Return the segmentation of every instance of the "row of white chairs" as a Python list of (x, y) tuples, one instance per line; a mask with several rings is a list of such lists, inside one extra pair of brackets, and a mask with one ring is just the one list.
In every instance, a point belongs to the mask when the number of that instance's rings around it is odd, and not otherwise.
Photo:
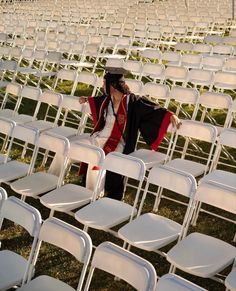
[[(91, 227), (106, 231), (130, 218), (132, 220), (118, 231), (118, 235), (128, 243), (142, 249), (151, 250), (157, 250), (161, 247), (175, 241), (177, 237), (181, 239), (174, 248), (167, 253), (167, 259), (175, 266), (189, 273), (202, 277), (212, 278), (215, 274), (226, 266), (232, 263), (235, 257), (235, 247), (212, 237), (194, 233), (185, 238), (189, 224), (198, 203), (203, 202), (230, 212), (235, 213), (235, 186), (228, 184), (229, 177), (225, 180), (221, 170), (213, 170), (208, 176), (206, 175), (196, 190), (196, 181), (192, 175), (168, 165), (153, 167), (148, 176), (148, 181), (136, 219), (135, 214), (142, 183), (145, 176), (146, 165), (140, 159), (116, 153), (109, 154), (105, 159), (101, 149), (75, 142), (68, 146), (64, 139), (45, 133), (40, 135), (37, 143), (39, 147), (45, 147), (49, 149), (52, 141), (56, 152), (68, 150), (67, 159), (77, 159), (101, 166), (100, 173), (91, 203), (75, 213), (75, 218), (87, 227)], [(142, 207), (150, 183), (163, 188), (171, 190), (190, 199), (182, 228), (165, 218), (151, 214), (141, 215)], [(138, 187), (133, 206), (126, 203), (107, 198), (96, 199), (106, 169), (139, 181)], [(46, 206), (53, 210), (66, 211), (70, 209), (69, 202), (76, 208), (80, 207), (88, 202), (88, 189), (67, 184), (41, 197), (40, 201)], [(50, 174), (39, 172), (35, 172), (10, 184), (13, 190), (22, 195), (36, 197), (39, 193), (50, 191), (50, 185), (56, 186)], [(235, 139), (230, 135), (235, 135), (235, 131), (227, 130), (224, 134), (229, 134), (228, 138), (222, 136), (223, 143), (227, 140), (231, 145)], [(186, 266), (185, 262), (189, 257), (192, 265)], [(211, 250), (211, 256), (205, 256), (205, 252), (209, 253), (209, 246)], [(169, 223), (171, 227), (170, 232), (166, 233)], [(181, 259), (185, 251), (184, 261), (181, 265)], [(153, 232), (155, 226), (159, 231)], [(153, 225), (151, 229), (145, 225)], [(200, 267), (208, 264), (208, 268)], [(193, 268), (195, 263), (199, 268)], [(65, 162), (63, 172), (67, 166)], [(153, 195), (160, 195), (159, 191)], [(104, 160), (99, 164), (98, 160)], [(219, 177), (222, 178), (219, 185)], [(235, 181), (232, 176), (232, 184)], [(124, 162), (127, 167), (123, 167)]]
[[(56, 218), (50, 218), (46, 220), (41, 225), (41, 216), (38, 210), (13, 196), (8, 198), (5, 190), (0, 188), (1, 203), (0, 214), (1, 222), (8, 220), (22, 226), (34, 239), (31, 249), (31, 254), (28, 260), (18, 255), (15, 252), (4, 249), (0, 251), (1, 263), (1, 290), (17, 285), (21, 286), (18, 290), (49, 290), (57, 290), (62, 287), (65, 290), (75, 290), (65, 283), (55, 278), (48, 275), (42, 275), (32, 279), (32, 274), (37, 266), (37, 259), (41, 248), (41, 244), (47, 243), (63, 250), (73, 255), (77, 261), (83, 264), (83, 268), (78, 277), (79, 281), (76, 291), (89, 290), (94, 270), (99, 269), (116, 276), (123, 280), (138, 290), (151, 290), (155, 291), (168, 290), (181, 290), (183, 286), (192, 290), (199, 291), (203, 291), (204, 289), (174, 274), (167, 274), (163, 276), (156, 282), (157, 278), (155, 269), (148, 261), (110, 242), (102, 242), (96, 249), (91, 260), (92, 248), (92, 242), (90, 236), (85, 232), (63, 221)], [(86, 273), (90, 261), (91, 261), (90, 270), (85, 284)], [(227, 282), (229, 287), (231, 286), (230, 276)], [(6, 267), (10, 268), (6, 272)]]

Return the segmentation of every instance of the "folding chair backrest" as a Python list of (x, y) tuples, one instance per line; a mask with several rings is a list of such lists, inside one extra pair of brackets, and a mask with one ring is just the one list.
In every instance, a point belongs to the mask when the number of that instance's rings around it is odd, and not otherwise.
[(96, 86), (97, 82), (97, 78), (96, 74), (87, 72), (80, 72), (78, 75), (77, 82), (80, 83), (88, 84), (89, 85)]
[(164, 188), (187, 197), (192, 198), (195, 193), (197, 186), (195, 178), (190, 174), (184, 172), (164, 165), (159, 165), (157, 166), (152, 168), (150, 171), (148, 178), (148, 183), (150, 183)]
[(9, 83), (6, 88), (6, 94), (11, 94), (15, 96), (19, 96), (22, 89), (22, 86), (20, 84), (14, 83)]
[(40, 94), (39, 101), (45, 103), (59, 107), (61, 105), (63, 98), (62, 94), (56, 93), (52, 91), (46, 90), (48, 91), (44, 91), (41, 95)]
[(227, 109), (231, 106), (232, 102), (232, 99), (230, 95), (222, 93), (210, 92), (205, 92), (200, 95), (199, 102), (202, 106), (213, 109)]
[(0, 121), (0, 132), (5, 135), (10, 136), (11, 136), (14, 128), (16, 124), (13, 121), (6, 119), (1, 118)]
[(230, 129), (224, 129), (220, 135), (219, 138), (219, 143), (222, 145), (228, 146), (234, 148), (236, 148), (236, 129), (232, 128), (228, 128)]
[(225, 186), (217, 183), (211, 183), (211, 181), (206, 181), (208, 182), (202, 182), (198, 187), (195, 198), (196, 200), (218, 208), (232, 213), (236, 214), (235, 192), (235, 190), (230, 187)]
[(52, 217), (47, 219), (43, 224), (40, 231), (39, 236), (39, 240), (52, 244), (65, 250), (70, 253), (78, 260), (83, 263), (87, 262), (91, 255), (92, 249), (92, 243), (91, 239), (87, 233), (67, 223), (56, 218)]
[(108, 242), (103, 242), (105, 243), (100, 244), (96, 249), (91, 263), (93, 268), (97, 268), (107, 272), (122, 279), (138, 290), (141, 291), (148, 291), (154, 290), (155, 286), (156, 273), (154, 268), (151, 263), (140, 257), (112, 243)]
[(184, 120), (182, 121), (182, 125), (180, 128), (176, 133), (177, 137), (179, 135), (191, 138), (197, 139), (208, 142), (212, 143), (215, 142), (217, 135), (217, 131), (214, 125), (191, 120)]
[(180, 86), (173, 86), (170, 92), (170, 98), (175, 100), (183, 104), (196, 104), (197, 101), (199, 97), (199, 93), (197, 89), (191, 88), (184, 88)]
[(98, 166), (102, 164), (105, 158), (105, 154), (103, 150), (100, 148), (92, 145), (81, 143), (83, 142), (76, 142), (70, 144), (70, 148), (68, 153), (68, 157), (73, 160), (80, 161), (89, 164)]
[(31, 127), (27, 127), (27, 123), (26, 125), (22, 125), (18, 124), (20, 125), (16, 125), (13, 130), (12, 137), (26, 142), (35, 145), (39, 133), (38, 130)]
[(143, 180), (145, 173), (145, 165), (143, 161), (137, 158), (120, 153), (116, 152), (110, 152), (106, 157), (102, 166), (103, 169), (111, 171), (125, 176), (131, 178), (141, 181)]
[(1, 210), (0, 214), (0, 218), (3, 219), (5, 218), (19, 225), (20, 225), (26, 229), (31, 236), (37, 236), (41, 225), (41, 217), (40, 213), (37, 209), (32, 206), (13, 196), (10, 196), (4, 203)]
[(158, 101), (159, 100), (163, 100), (163, 98), (166, 102), (165, 106), (168, 106), (169, 96), (169, 91), (170, 91), (168, 86), (164, 84), (158, 84), (154, 82), (147, 82), (143, 87), (143, 89), (141, 93), (144, 95), (149, 95), (149, 97), (154, 98)]
[(37, 146), (44, 149), (65, 155), (67, 154), (69, 147), (69, 140), (66, 138), (62, 136), (57, 135), (51, 132), (43, 132), (39, 137), (37, 141)]
[(128, 86), (129, 87), (131, 92), (135, 94), (140, 94), (142, 91), (143, 85), (142, 81), (131, 79), (126, 79), (125, 81)]
[(30, 99), (37, 101), (38, 101), (39, 97), (42, 93), (41, 89), (34, 87), (28, 86), (24, 86), (22, 89), (21, 93), (21, 97), (27, 98)]

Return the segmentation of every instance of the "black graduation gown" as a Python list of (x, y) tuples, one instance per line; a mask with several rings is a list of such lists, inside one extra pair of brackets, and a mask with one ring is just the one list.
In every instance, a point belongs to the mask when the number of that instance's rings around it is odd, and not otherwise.
[[(161, 142), (167, 130), (172, 113), (152, 102), (145, 97), (141, 97), (130, 93), (128, 104), (125, 129), (123, 135), (125, 140), (125, 144), (123, 152), (125, 154), (129, 154), (135, 150), (139, 132), (140, 132), (146, 143), (154, 150), (156, 150)], [(88, 99), (94, 123), (94, 132), (99, 131), (105, 126), (106, 109), (110, 101), (109, 97), (103, 95), (98, 97), (89, 97)], [(122, 198), (124, 187), (123, 176), (107, 171), (105, 184), (106, 196), (120, 201)]]

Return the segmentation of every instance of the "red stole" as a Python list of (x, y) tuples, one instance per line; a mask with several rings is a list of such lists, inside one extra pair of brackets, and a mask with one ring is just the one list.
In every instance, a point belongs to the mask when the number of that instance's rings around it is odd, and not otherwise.
[[(119, 105), (117, 112), (117, 119), (115, 120), (113, 128), (109, 137), (104, 145), (103, 149), (106, 155), (107, 153), (115, 151), (115, 150), (119, 143), (122, 137), (122, 135), (124, 131), (126, 123), (127, 109), (127, 95), (124, 95)], [(119, 125), (117, 123), (118, 121)]]

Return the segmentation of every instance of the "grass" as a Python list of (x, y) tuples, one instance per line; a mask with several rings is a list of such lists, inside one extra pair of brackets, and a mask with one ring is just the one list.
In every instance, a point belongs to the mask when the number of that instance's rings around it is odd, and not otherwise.
[[(61, 250), (43, 243), (36, 267), (35, 276), (46, 274), (60, 279), (72, 286), (76, 288), (78, 281), (78, 276), (81, 270), (81, 265), (70, 255)], [(232, 240), (236, 231), (235, 226), (230, 222), (225, 221), (205, 213), (201, 213), (196, 227), (191, 226), (189, 232), (200, 232), (214, 236), (232, 244)], [(0, 236), (2, 244), (2, 248), (16, 251), (26, 257), (29, 252), (30, 239), (24, 230), (10, 222), (5, 222), (1, 231)], [(113, 277), (101, 271), (96, 271), (93, 278), (90, 291), (105, 291), (110, 290), (123, 291), (134, 290), (129, 285), (122, 281), (115, 281)], [(131, 248), (132, 251), (150, 261), (154, 266), (158, 276), (161, 276), (169, 271), (169, 263), (162, 257), (155, 253), (152, 253), (135, 248)], [(185, 206), (170, 201), (162, 198), (161, 202), (159, 214), (166, 216), (177, 221), (181, 222), (185, 211)], [(177, 273), (207, 289), (213, 291), (221, 291), (226, 290), (224, 286), (209, 279), (198, 278), (179, 271)], [(111, 241), (121, 246), (123, 243), (121, 240), (101, 231), (90, 229), (89, 233), (95, 246), (99, 245), (102, 241)], [(43, 219), (47, 218), (50, 211), (40, 204), (39, 200), (27, 197), (26, 202), (36, 207), (41, 212)], [(63, 213), (56, 213), (55, 216), (67, 222), (80, 228), (84, 228), (74, 218)], [(151, 211), (154, 201), (153, 195), (150, 195), (145, 203), (144, 212)], [(32, 110), (32, 104), (28, 102), (21, 108), (22, 112), (27, 113)], [(126, 198), (129, 203), (133, 200), (133, 189), (128, 187)], [(20, 150), (16, 146), (12, 155), (12, 158), (20, 158)], [(9, 185), (3, 184), (2, 186), (8, 191), (8, 195), (13, 195), (20, 197), (10, 189)], [(67, 178), (67, 182), (71, 181), (77, 183), (79, 182), (76, 174)], [(91, 90), (83, 87), (79, 95), (89, 95)], [(222, 112), (218, 112), (214, 117), (221, 122), (222, 116)], [(233, 219), (233, 216), (223, 211), (214, 210)], [(69, 92), (70, 87), (67, 83), (63, 88), (63, 92)], [(170, 197), (176, 197), (175, 193), (164, 193)], [(234, 162), (226, 160), (227, 164), (234, 165)], [(236, 154), (234, 150), (231, 154), (236, 158)], [(236, 172), (235, 167), (233, 167), (229, 170)], [(171, 246), (164, 249), (166, 252)], [(208, 210), (212, 208), (204, 206)]]

